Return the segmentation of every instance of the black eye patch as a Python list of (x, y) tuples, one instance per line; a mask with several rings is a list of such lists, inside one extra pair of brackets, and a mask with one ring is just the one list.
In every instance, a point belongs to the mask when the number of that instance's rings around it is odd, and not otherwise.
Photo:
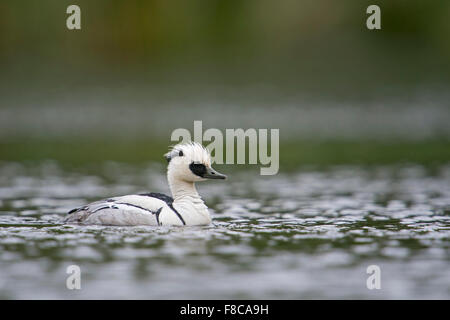
[(180, 156), (180, 157), (184, 155), (183, 151), (181, 150), (180, 150), (178, 155)]
[(190, 170), (196, 175), (202, 177), (206, 172), (206, 166), (204, 164), (200, 164), (194, 163), (192, 162), (189, 166)]

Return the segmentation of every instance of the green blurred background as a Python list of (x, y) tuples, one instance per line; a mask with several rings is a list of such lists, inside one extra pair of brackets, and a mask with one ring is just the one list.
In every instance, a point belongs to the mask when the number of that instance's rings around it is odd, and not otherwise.
[[(420, 162), (430, 164), (450, 161), (450, 89), (450, 2), (445, 0), (336, 1), (331, 0), (301, 1), (236, 0), (154, 1), (97, 0), (93, 1), (23, 1), (3, 0), (0, 5), (0, 161), (36, 161), (52, 159), (71, 164), (110, 160), (130, 162), (162, 161), (162, 154), (170, 143), (170, 132), (179, 127), (193, 130), (193, 120), (203, 120), (203, 128), (279, 128), (281, 141), (280, 160), (283, 169), (308, 164)], [(368, 30), (366, 8), (373, 3), (381, 7), (381, 30)], [(81, 7), (81, 30), (68, 30), (66, 9), (72, 3)]]

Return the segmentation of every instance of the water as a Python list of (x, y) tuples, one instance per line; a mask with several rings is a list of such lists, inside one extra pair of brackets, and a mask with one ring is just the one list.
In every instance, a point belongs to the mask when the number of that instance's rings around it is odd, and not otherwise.
[[(37, 164), (0, 163), (0, 298), (74, 298), (101, 299), (248, 298), (450, 298), (450, 164), (429, 169), (414, 165), (380, 166), (376, 167), (342, 166), (323, 169), (311, 167), (273, 177), (260, 177), (257, 170), (233, 171), (221, 168), (231, 178), (226, 181), (204, 183), (197, 187), (210, 207), (214, 221), (212, 225), (201, 227), (127, 227), (62, 225), (59, 221), (69, 209), (89, 201), (114, 195), (148, 191), (167, 192), (163, 166), (158, 165), (136, 166), (113, 163), (83, 168), (64, 168), (53, 162)], [(66, 268), (73, 263), (81, 267), (81, 290), (67, 290), (66, 285)], [(367, 267), (374, 264), (381, 268), (381, 290), (367, 290)]]
[[(24, 83), (20, 82), (19, 89), (0, 92), (0, 135), (3, 139), (18, 137), (26, 138), (71, 137), (122, 139), (148, 137), (149, 142), (158, 137), (165, 141), (177, 127), (192, 130), (194, 121), (202, 119), (203, 131), (212, 128), (224, 129), (231, 128), (282, 128), (282, 137), (309, 139), (394, 140), (419, 141), (425, 139), (450, 138), (450, 109), (448, 105), (450, 95), (447, 87), (426, 87), (404, 91), (391, 89), (395, 94), (387, 90), (380, 90), (375, 97), (361, 100), (356, 98), (360, 93), (352, 92), (354, 99), (337, 99), (324, 96), (323, 87), (318, 97), (304, 93), (299, 93), (297, 85), (293, 90), (268, 85), (242, 86), (191, 85), (149, 86), (147, 82), (139, 85), (120, 77), (118, 88), (101, 80), (101, 86), (96, 86), (83, 90), (72, 85), (65, 91), (60, 88), (49, 97), (49, 89), (37, 87), (33, 82), (33, 89), (27, 87), (27, 95), (23, 94)], [(104, 123), (106, 114), (110, 115), (107, 125), (98, 125)]]

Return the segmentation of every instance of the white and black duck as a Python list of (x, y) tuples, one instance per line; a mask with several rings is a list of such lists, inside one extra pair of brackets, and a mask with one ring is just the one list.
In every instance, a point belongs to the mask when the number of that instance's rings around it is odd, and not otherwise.
[(69, 223), (106, 225), (161, 225), (206, 225), (211, 223), (211, 218), (208, 209), (195, 188), (195, 182), (203, 181), (209, 179), (226, 179), (225, 175), (219, 173), (211, 167), (211, 156), (207, 149), (196, 142), (175, 145), (165, 156), (168, 162), (167, 178), (172, 197), (159, 193), (151, 193), (121, 196), (109, 198), (76, 208), (70, 211), (64, 222)]

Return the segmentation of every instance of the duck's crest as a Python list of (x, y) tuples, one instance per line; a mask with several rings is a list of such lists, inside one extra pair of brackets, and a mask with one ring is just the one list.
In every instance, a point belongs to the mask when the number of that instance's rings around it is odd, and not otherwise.
[(167, 161), (169, 162), (174, 158), (179, 156), (183, 156), (190, 160), (191, 162), (202, 163), (208, 166), (212, 165), (211, 164), (211, 159), (210, 152), (204, 147), (199, 143), (190, 141), (192, 142), (180, 143), (176, 145), (170, 147), (169, 151), (164, 155)]

